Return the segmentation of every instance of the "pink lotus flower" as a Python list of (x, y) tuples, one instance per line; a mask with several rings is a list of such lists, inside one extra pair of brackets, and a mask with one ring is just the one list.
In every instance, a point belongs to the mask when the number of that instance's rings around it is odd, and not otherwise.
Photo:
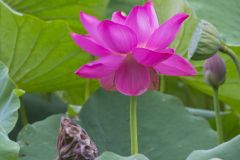
[(76, 74), (82, 77), (89, 78), (94, 78), (99, 80), (102, 87), (109, 90), (116, 90), (126, 95), (133, 96), (137, 96), (143, 94), (147, 89), (156, 88), (158, 81), (157, 73), (173, 76), (191, 76), (196, 74), (195, 70), (189, 62), (174, 52), (174, 49), (168, 47), (175, 38), (182, 24), (188, 17), (188, 15), (184, 13), (177, 14), (159, 26), (158, 21), (152, 2), (148, 2), (143, 6), (136, 6), (130, 11), (129, 15), (125, 15), (123, 12), (117, 11), (113, 13), (112, 20), (106, 20), (100, 21), (94, 17), (81, 12), (80, 17), (82, 23), (89, 35), (81, 35), (74, 33), (71, 34), (76, 44), (80, 46), (84, 50), (95, 56), (100, 58), (83, 66), (75, 72)]

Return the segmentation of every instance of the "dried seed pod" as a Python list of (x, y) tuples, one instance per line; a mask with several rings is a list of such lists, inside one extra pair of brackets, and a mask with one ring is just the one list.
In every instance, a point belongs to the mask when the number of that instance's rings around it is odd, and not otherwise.
[(73, 120), (69, 118), (63, 117), (62, 116), (60, 124), (60, 128), (57, 141), (57, 160), (94, 160), (98, 155), (98, 151), (95, 144), (94, 143), (90, 138), (85, 130)]

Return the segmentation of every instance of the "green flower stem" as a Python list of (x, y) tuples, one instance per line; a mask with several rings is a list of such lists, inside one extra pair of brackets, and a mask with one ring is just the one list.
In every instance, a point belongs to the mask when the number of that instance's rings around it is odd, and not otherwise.
[(233, 59), (234, 64), (235, 64), (239, 79), (240, 79), (240, 62), (238, 57), (234, 51), (228, 47), (224, 45), (222, 45), (219, 50), (224, 53), (231, 57), (232, 61)]
[(21, 117), (22, 125), (25, 126), (28, 124), (28, 120), (26, 111), (22, 101), (22, 97), (20, 97), (20, 99), (21, 105), (19, 110)]
[(159, 91), (163, 93), (165, 92), (165, 79), (164, 75), (160, 75), (159, 78)]
[(133, 96), (131, 97), (130, 98), (130, 129), (131, 145), (131, 154), (133, 155), (138, 153), (138, 142), (137, 125), (137, 97)]
[(220, 109), (218, 99), (218, 87), (213, 87), (213, 93), (214, 91), (213, 98), (213, 99), (215, 114), (216, 125), (218, 137), (218, 143), (220, 144), (224, 142), (223, 133), (222, 122), (220, 114)]

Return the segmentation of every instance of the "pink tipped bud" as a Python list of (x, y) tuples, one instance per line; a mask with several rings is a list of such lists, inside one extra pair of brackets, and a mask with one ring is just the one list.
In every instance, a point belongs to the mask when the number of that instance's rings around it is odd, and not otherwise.
[(206, 82), (213, 87), (217, 87), (224, 83), (226, 75), (226, 66), (224, 60), (217, 54), (214, 55), (205, 61), (204, 68), (204, 74)]

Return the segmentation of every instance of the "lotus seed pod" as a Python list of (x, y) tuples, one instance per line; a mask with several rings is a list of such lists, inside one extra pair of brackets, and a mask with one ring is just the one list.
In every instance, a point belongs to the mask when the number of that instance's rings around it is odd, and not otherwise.
[(198, 24), (192, 37), (189, 48), (188, 53), (189, 58), (195, 60), (202, 60), (206, 59), (210, 57), (218, 51), (221, 45), (220, 35), (217, 29), (210, 23), (204, 20), (201, 20)]
[(226, 75), (226, 66), (224, 60), (217, 54), (214, 55), (208, 59), (206, 61), (204, 65), (204, 74), (206, 82), (211, 86), (216, 88), (217, 87), (224, 83)]
[(59, 132), (57, 140), (57, 160), (95, 160), (98, 155), (98, 150), (95, 144), (88, 135), (86, 131), (72, 119), (63, 116), (61, 119)]

